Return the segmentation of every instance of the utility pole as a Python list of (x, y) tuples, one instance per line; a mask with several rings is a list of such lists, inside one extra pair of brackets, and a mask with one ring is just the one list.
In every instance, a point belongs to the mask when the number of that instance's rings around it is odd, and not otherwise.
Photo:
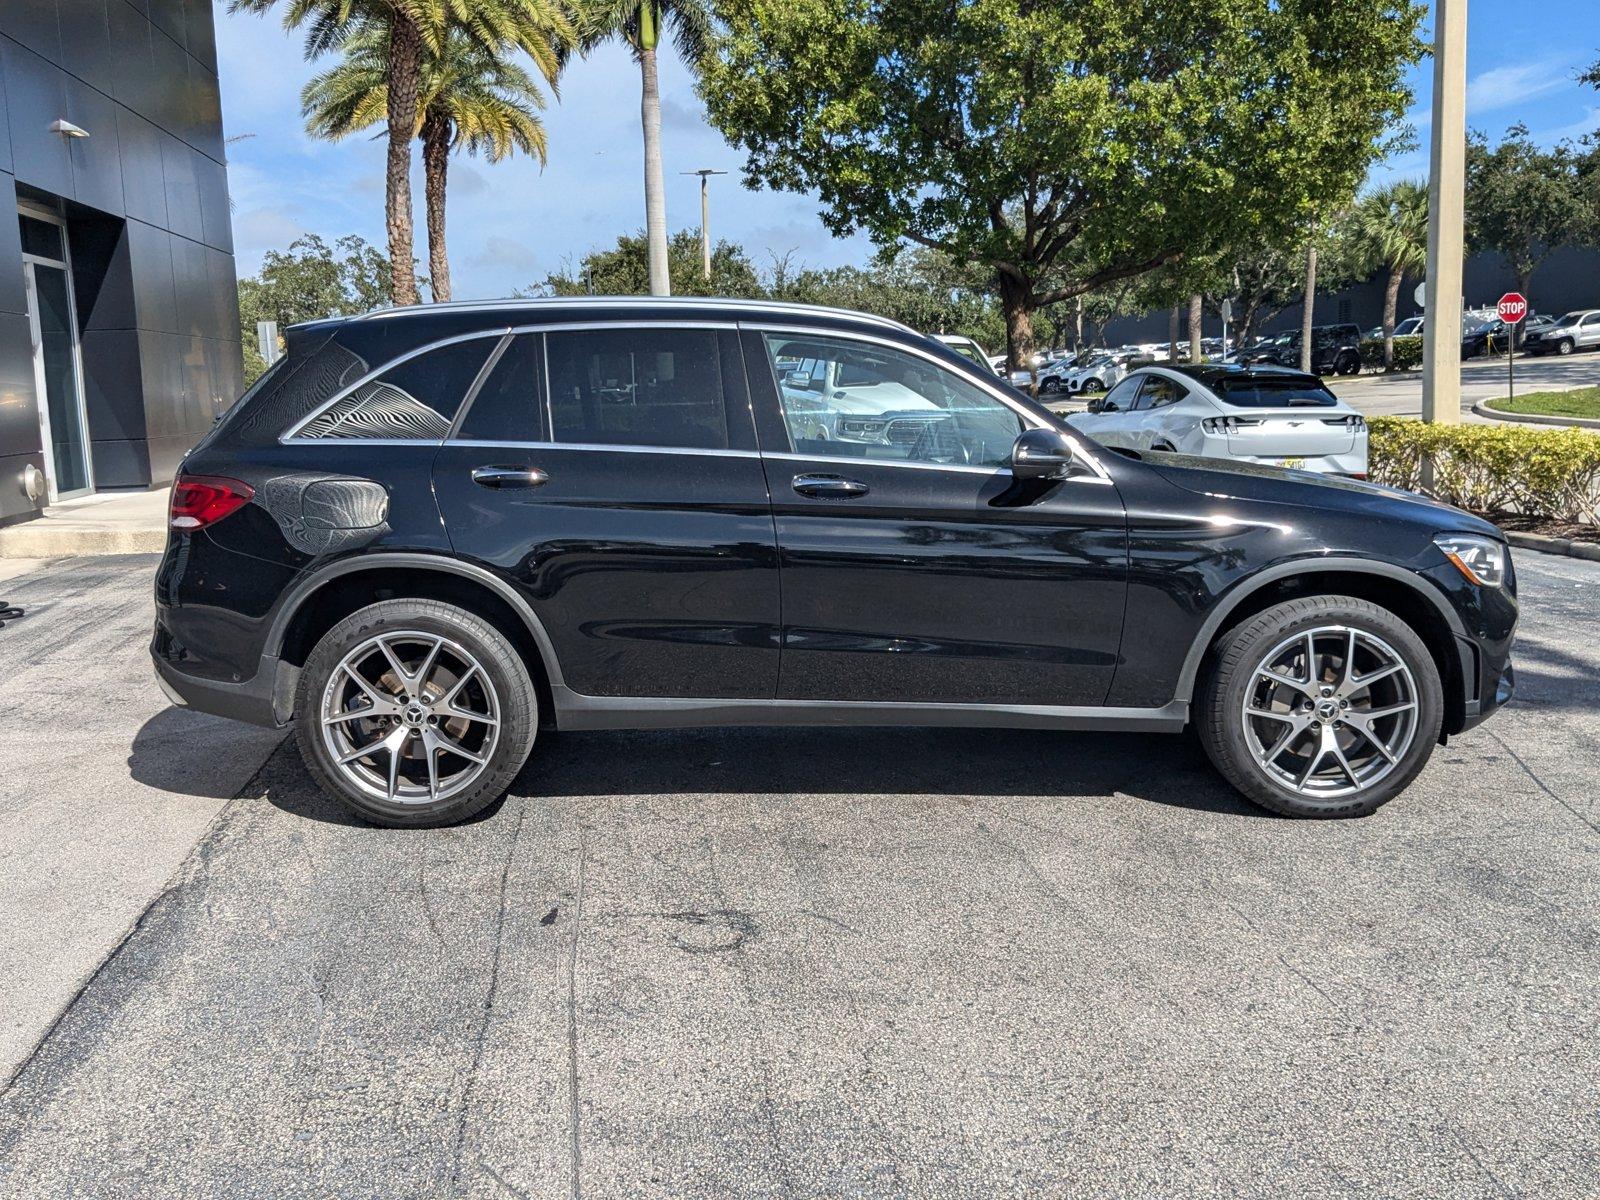
[(1422, 420), (1457, 425), (1461, 419), (1460, 366), (1464, 240), (1465, 115), (1467, 0), (1435, 0), (1433, 10), (1435, 26), (1429, 197), (1429, 227), (1425, 309)]
[(711, 278), (711, 248), (709, 228), (708, 178), (714, 175), (725, 175), (726, 171), (707, 169), (679, 172), (684, 175), (691, 175), (700, 177), (701, 219), (701, 238), (703, 278), (708, 282)]

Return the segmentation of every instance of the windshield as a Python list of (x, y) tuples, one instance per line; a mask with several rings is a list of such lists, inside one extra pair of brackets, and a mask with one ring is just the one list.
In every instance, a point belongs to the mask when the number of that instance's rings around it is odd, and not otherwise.
[(1395, 336), (1405, 336), (1414, 333), (1421, 324), (1420, 320), (1416, 318), (1408, 318), (1395, 327)]
[(1278, 407), (1327, 407), (1337, 404), (1336, 397), (1321, 383), (1290, 378), (1247, 377), (1221, 380), (1212, 388), (1223, 402), (1240, 407), (1269, 408)]
[(946, 342), (945, 345), (949, 348), (973, 361), (988, 361), (985, 359), (981, 359), (974, 344), (970, 342)]

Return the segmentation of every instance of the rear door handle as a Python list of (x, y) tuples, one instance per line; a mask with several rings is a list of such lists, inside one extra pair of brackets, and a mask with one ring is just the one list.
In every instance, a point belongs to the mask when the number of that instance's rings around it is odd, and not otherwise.
[(540, 468), (497, 466), (483, 466), (471, 470), (472, 481), (480, 486), (493, 489), (512, 488), (532, 488), (541, 486), (549, 480), (548, 474)]
[(836, 475), (818, 474), (802, 474), (793, 477), (793, 490), (801, 495), (815, 498), (832, 499), (847, 499), (867, 495), (870, 490), (866, 484)]

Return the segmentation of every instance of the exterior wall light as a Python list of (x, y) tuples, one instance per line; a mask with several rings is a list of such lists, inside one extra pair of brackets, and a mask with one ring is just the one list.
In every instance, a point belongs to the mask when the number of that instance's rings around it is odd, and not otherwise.
[(49, 127), (50, 131), (72, 139), (85, 139), (91, 136), (88, 131), (64, 119), (58, 118)]

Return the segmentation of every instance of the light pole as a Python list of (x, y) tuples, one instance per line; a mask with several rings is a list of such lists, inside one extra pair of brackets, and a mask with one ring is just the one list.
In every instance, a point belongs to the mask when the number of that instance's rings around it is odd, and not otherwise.
[(706, 281), (711, 280), (711, 246), (709, 234), (709, 217), (708, 178), (714, 175), (725, 175), (726, 171), (707, 169), (700, 169), (693, 171), (680, 172), (684, 175), (692, 175), (700, 177), (702, 262), (703, 276)]
[(1464, 237), (1466, 43), (1467, 0), (1434, 0), (1435, 31), (1430, 164), (1428, 261), (1426, 275), (1422, 420), (1456, 425), (1461, 420), (1460, 355)]

